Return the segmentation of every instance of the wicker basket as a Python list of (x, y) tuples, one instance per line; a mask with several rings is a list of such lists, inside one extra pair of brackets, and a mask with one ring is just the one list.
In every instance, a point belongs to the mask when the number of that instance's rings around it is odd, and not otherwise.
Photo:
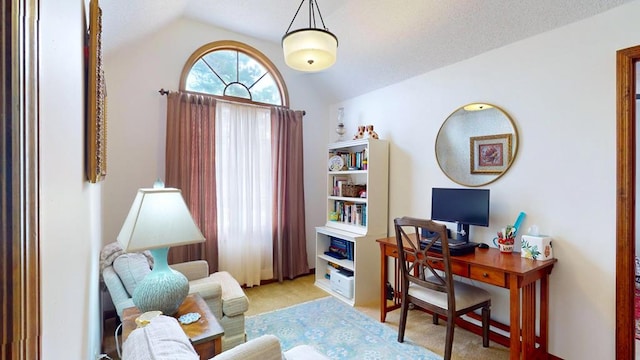
[(342, 184), (342, 196), (345, 197), (360, 197), (360, 192), (362, 191), (366, 191), (366, 185)]

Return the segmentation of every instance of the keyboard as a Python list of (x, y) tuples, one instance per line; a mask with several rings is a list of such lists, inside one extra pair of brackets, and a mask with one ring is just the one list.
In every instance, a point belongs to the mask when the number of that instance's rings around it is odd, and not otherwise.
[[(473, 242), (469, 242), (448, 238), (449, 252), (451, 256), (463, 255), (473, 253), (478, 245), (478, 243)], [(430, 250), (437, 253), (441, 253), (442, 249), (440, 239), (433, 244)], [(422, 242), (421, 246), (423, 249), (426, 243)]]

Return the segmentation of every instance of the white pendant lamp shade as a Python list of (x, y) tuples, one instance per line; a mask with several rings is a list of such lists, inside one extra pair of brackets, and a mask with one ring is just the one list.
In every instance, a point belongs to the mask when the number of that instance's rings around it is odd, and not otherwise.
[[(317, 72), (328, 68), (336, 62), (338, 39), (333, 33), (329, 32), (324, 23), (324, 21), (316, 0), (302, 0), (286, 32), (282, 39), (282, 44), (285, 62), (290, 67), (296, 70), (306, 72)], [(290, 31), (293, 24), (305, 1), (308, 1), (308, 16), (309, 18), (308, 27)], [(316, 27), (316, 18), (320, 18), (321, 27)]]
[(335, 35), (325, 30), (313, 28), (297, 30), (289, 33), (283, 37), (282, 44), (284, 54), (285, 62), (288, 66), (296, 70), (308, 72), (315, 72), (323, 70), (332, 66), (336, 61), (338, 41)]

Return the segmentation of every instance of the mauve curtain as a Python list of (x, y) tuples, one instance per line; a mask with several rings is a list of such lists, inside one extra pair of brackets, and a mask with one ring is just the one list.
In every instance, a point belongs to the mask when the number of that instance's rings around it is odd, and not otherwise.
[(273, 234), (274, 260), (274, 274), (280, 282), (285, 278), (291, 279), (295, 277), (310, 272), (307, 259), (303, 175), (303, 142), (302, 123), (303, 115), (302, 111), (295, 111), (277, 107), (271, 107), (271, 121), (274, 201), (273, 208), (274, 230)]
[(174, 247), (171, 248), (168, 257), (169, 263), (176, 263), (195, 260), (208, 260), (210, 273), (218, 270), (215, 161), (215, 129), (214, 124), (216, 101), (213, 97), (209, 96), (178, 91), (169, 93), (167, 107), (166, 154), (166, 186), (181, 189), (184, 198), (191, 211), (195, 221), (206, 239), (204, 243)]

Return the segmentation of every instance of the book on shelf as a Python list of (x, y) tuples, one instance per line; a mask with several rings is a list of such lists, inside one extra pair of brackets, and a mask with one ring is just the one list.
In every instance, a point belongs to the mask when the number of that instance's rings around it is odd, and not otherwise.
[(368, 156), (365, 148), (364, 150), (355, 152), (347, 152), (338, 150), (330, 153), (329, 156), (337, 155), (341, 157), (343, 161), (345, 167), (350, 170), (366, 170), (366, 164), (368, 160)]
[(346, 223), (354, 225), (366, 226), (367, 222), (367, 217), (366, 213), (367, 209), (367, 204), (357, 204), (352, 202), (346, 201), (334, 201), (334, 211), (337, 215), (337, 221)]
[(330, 239), (330, 244), (329, 249), (324, 253), (327, 255), (337, 259), (341, 259), (354, 260), (354, 244), (347, 240), (331, 236)]
[(349, 177), (345, 176), (333, 176), (333, 184), (332, 195), (335, 196), (342, 196), (342, 185), (344, 184), (348, 184), (350, 181)]

